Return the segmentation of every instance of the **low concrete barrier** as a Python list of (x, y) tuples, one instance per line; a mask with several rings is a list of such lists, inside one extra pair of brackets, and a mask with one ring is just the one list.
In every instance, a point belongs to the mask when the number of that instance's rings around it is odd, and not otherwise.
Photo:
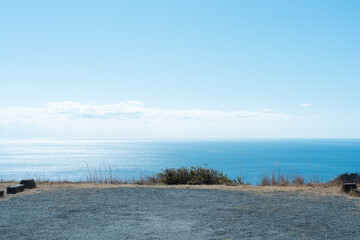
[(31, 189), (36, 188), (36, 184), (34, 180), (32, 179), (24, 179), (26, 180), (21, 180), (20, 184), (23, 184), (25, 189)]
[(16, 193), (24, 191), (24, 185), (22, 184), (17, 184), (15, 185), (14, 185), (7, 187), (7, 194), (16, 194)]
[(342, 186), (342, 191), (345, 191), (343, 192), (348, 193), (352, 190), (357, 189), (357, 185), (354, 183), (344, 183)]

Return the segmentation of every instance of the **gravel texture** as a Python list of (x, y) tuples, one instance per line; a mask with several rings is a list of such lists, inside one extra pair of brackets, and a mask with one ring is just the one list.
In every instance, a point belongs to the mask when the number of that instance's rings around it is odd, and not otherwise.
[(116, 188), (112, 189), (85, 189), (54, 191), (48, 191), (37, 194), (20, 196), (0, 202), (0, 239), (109, 239), (245, 239), (360, 239), (360, 209), (356, 199), (350, 199), (343, 196), (331, 196), (317, 197), (292, 193), (277, 192), (263, 194), (235, 191), (180, 189)]

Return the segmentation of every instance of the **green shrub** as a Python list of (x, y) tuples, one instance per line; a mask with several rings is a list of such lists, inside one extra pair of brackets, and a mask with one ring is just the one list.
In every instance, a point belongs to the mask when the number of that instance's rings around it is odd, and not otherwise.
[(340, 175), (331, 181), (333, 183), (339, 183), (337, 184), (344, 183), (356, 183), (360, 184), (360, 173), (345, 173)]
[(234, 180), (230, 179), (227, 175), (220, 171), (209, 168), (204, 168), (199, 166), (197, 167), (193, 167), (189, 168), (185, 167), (177, 168), (168, 168), (161, 171), (157, 176), (158, 181), (169, 185), (186, 184), (204, 184), (209, 185), (218, 184), (237, 183), (242, 184), (242, 178), (238, 178), (238, 180)]
[(160, 182), (170, 185), (181, 184), (187, 184), (190, 180), (190, 174), (187, 168), (185, 167), (181, 167), (183, 168), (174, 169), (176, 168), (169, 168), (162, 170), (162, 172), (157, 175), (158, 178)]

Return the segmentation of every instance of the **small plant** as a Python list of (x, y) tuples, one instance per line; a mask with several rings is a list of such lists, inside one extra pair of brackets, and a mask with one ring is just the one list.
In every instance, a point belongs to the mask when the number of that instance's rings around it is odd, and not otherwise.
[(236, 181), (238, 181), (235, 183), (240, 184), (245, 184), (244, 180), (244, 176), (240, 177), (237, 177)]

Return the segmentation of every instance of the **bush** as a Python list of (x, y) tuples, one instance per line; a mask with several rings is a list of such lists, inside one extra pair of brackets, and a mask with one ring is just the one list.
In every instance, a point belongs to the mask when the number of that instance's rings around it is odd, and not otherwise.
[(162, 170), (162, 172), (158, 174), (158, 178), (160, 182), (171, 185), (178, 184), (187, 184), (190, 180), (190, 174), (187, 168), (185, 167), (181, 167), (183, 168), (174, 169), (176, 168), (169, 168)]
[(330, 182), (335, 183), (356, 183), (360, 184), (360, 173), (345, 173), (340, 175)]
[(209, 185), (218, 184), (237, 183), (242, 184), (242, 178), (238, 178), (238, 181), (229, 179), (227, 175), (220, 171), (209, 168), (204, 168), (199, 166), (197, 167), (193, 167), (189, 168), (185, 167), (177, 168), (168, 168), (161, 171), (157, 176), (158, 181), (169, 185), (188, 184), (204, 184)]

